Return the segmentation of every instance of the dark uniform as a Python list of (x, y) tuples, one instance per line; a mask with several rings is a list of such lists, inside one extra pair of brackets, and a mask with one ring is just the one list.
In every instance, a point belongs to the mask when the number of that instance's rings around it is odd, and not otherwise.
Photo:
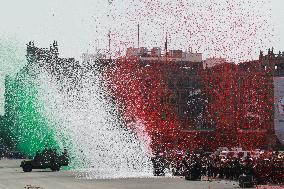
[(165, 168), (165, 160), (161, 155), (157, 154), (155, 156), (151, 158), (152, 164), (153, 164), (154, 172), (154, 176), (164, 176), (165, 174), (164, 170)]

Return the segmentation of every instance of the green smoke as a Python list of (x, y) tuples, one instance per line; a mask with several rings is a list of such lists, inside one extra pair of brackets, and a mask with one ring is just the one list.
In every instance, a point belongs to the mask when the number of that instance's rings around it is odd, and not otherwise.
[(47, 146), (53, 148), (59, 148), (55, 138), (53, 129), (49, 127), (48, 120), (42, 115), (40, 110), (43, 106), (37, 97), (38, 92), (36, 83), (33, 79), (28, 73), (24, 70), (17, 74), (16, 78), (7, 77), (6, 80), (6, 116), (7, 124), (9, 128), (9, 134), (11, 135), (11, 139), (17, 149), (24, 153), (28, 155), (34, 155), (37, 150), (41, 150)]
[(46, 145), (52, 148), (57, 148), (58, 145), (55, 139), (53, 130), (52, 130), (48, 121), (42, 113), (41, 110), (43, 106), (38, 99), (38, 90), (37, 79), (33, 74), (32, 70), (27, 65), (25, 54), (26, 52), (25, 45), (21, 45), (16, 39), (2, 36), (0, 39), (0, 70), (2, 81), (5, 76), (5, 84), (0, 80), (1, 87), (5, 88), (0, 95), (0, 105), (5, 104), (5, 111), (4, 116), (1, 116), (0, 128), (2, 139), (5, 141), (6, 145), (22, 152), (27, 155), (34, 155), (37, 150), (43, 149)]

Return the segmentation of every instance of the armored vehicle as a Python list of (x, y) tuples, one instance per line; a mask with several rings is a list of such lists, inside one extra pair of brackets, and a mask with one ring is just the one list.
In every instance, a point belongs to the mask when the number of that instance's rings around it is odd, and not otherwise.
[(41, 153), (38, 151), (35, 156), (32, 160), (26, 160), (22, 161), (20, 166), (22, 167), (24, 172), (31, 172), (33, 168), (34, 169), (44, 169), (49, 168), (53, 171), (59, 171), (61, 166), (68, 166), (69, 161), (66, 149), (61, 155), (56, 152), (56, 150), (50, 150), (46, 149)]

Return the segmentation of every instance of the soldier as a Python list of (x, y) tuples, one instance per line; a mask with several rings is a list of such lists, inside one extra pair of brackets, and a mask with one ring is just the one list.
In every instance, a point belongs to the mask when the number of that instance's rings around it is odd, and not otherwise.
[(230, 177), (230, 173), (229, 170), (230, 172), (230, 168), (229, 165), (230, 167), (230, 162), (229, 158), (225, 158), (224, 163), (224, 170), (223, 168), (224, 172), (224, 178), (229, 179)]
[(38, 161), (40, 158), (40, 151), (38, 149), (34, 158), (35, 161)]
[(53, 154), (53, 150), (50, 148), (48, 148), (47, 153), (49, 158), (51, 158)]
[(201, 160), (201, 176), (207, 176), (207, 162), (208, 164), (207, 160), (208, 161), (206, 157), (204, 155)]
[(208, 157), (207, 162), (207, 180), (208, 182), (211, 178), (212, 180), (213, 174), (213, 159), (210, 157)]
[(48, 157), (48, 154), (49, 150), (46, 144), (44, 151), (43, 149), (42, 155), (44, 160), (47, 161)]
[(173, 159), (170, 166), (172, 167), (173, 176), (184, 176), (184, 169), (183, 171), (184, 167), (183, 164), (182, 160), (183, 161), (180, 157), (175, 157), (177, 158)]
[(182, 160), (182, 164), (183, 164), (185, 169), (184, 171), (184, 175), (186, 180), (190, 179), (190, 171), (191, 173), (190, 169), (191, 171), (190, 165), (191, 157), (189, 153), (187, 152), (185, 156), (184, 156)]
[(243, 172), (244, 174), (253, 176), (253, 161), (251, 157), (250, 156), (249, 154), (245, 159), (244, 161)]
[(66, 158), (68, 158), (68, 153), (66, 147), (63, 152), (63, 156)]
[(64, 149), (63, 153), (61, 157), (61, 160), (64, 165), (68, 165), (69, 163), (69, 157), (67, 149)]
[(57, 151), (57, 149), (52, 149), (50, 152), (50, 156), (52, 160), (52, 161), (56, 161), (58, 156)]
[(151, 160), (153, 164), (154, 172), (154, 176), (163, 176), (165, 175), (164, 171), (165, 167), (165, 162), (164, 158), (160, 155), (161, 154), (157, 152), (154, 157), (151, 158)]
[(232, 161), (232, 177), (235, 181), (236, 180), (239, 178), (240, 172), (240, 167), (241, 169), (240, 164), (240, 163), (238, 158), (234, 157)]
[(220, 172), (221, 162), (218, 156), (216, 156), (214, 160), (214, 165), (213, 163), (214, 168), (213, 166), (214, 174), (215, 179), (217, 177), (221, 178), (220, 177)]
[(201, 177), (201, 170), (202, 166), (200, 158), (199, 159), (196, 155), (194, 156), (193, 157), (192, 167), (192, 171), (194, 179), (195, 180), (200, 179)]
[(224, 175), (225, 171), (224, 172), (225, 168), (225, 159), (221, 159), (220, 161), (219, 174), (219, 178), (222, 179), (224, 178), (225, 174)]

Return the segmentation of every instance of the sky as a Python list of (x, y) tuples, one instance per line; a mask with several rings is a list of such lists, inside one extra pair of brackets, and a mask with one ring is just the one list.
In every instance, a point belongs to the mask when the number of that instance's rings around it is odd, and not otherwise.
[(260, 50), (266, 50), (273, 46), (276, 52), (284, 50), (284, 0), (278, 0), (152, 0), (24, 0), (0, 0), (0, 110), (3, 114), (3, 79), (6, 74), (15, 74), (25, 63), (25, 44), (32, 39), (38, 47), (49, 47), (53, 40), (57, 40), (59, 45), (59, 52), (61, 57), (74, 57), (79, 60), (82, 53), (87, 52), (93, 53), (97, 49), (107, 49), (108, 41), (107, 35), (110, 30), (111, 37), (111, 49), (113, 53), (118, 54), (131, 46), (137, 46), (137, 24), (140, 23), (140, 46), (152, 47), (156, 46), (164, 47), (166, 33), (169, 37), (169, 49), (181, 49), (185, 50), (191, 47), (196, 51), (203, 53), (203, 58), (215, 56), (221, 56), (235, 62), (256, 59)]

